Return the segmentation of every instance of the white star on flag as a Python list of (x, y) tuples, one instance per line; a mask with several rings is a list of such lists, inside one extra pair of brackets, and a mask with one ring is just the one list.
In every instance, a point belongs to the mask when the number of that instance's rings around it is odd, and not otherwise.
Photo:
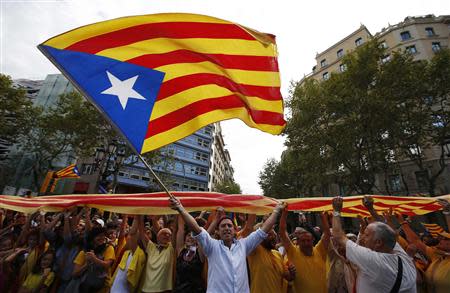
[(146, 100), (145, 98), (133, 89), (134, 84), (139, 76), (137, 75), (126, 80), (122, 81), (108, 71), (106, 71), (108, 77), (111, 84), (111, 87), (103, 91), (102, 94), (108, 94), (117, 96), (124, 110), (127, 105), (128, 99), (132, 98), (135, 99)]

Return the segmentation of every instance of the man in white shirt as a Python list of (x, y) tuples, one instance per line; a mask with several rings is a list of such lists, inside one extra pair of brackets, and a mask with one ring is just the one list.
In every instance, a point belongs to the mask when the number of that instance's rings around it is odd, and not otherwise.
[(362, 237), (364, 246), (360, 246), (352, 241), (348, 240), (341, 226), (340, 218), (340, 214), (343, 204), (342, 196), (333, 198), (333, 240), (339, 245), (345, 248), (345, 255), (348, 260), (358, 267), (357, 280), (356, 288), (357, 292), (372, 293), (416, 292), (416, 270), (413, 261), (397, 243), (395, 231), (387, 225), (381, 222), (373, 222), (367, 226)]
[(286, 204), (282, 203), (278, 204), (275, 210), (259, 229), (253, 232), (247, 237), (235, 240), (235, 228), (231, 219), (226, 217), (219, 220), (218, 227), (220, 240), (213, 239), (204, 229), (200, 227), (192, 216), (184, 209), (179, 200), (172, 196), (170, 199), (170, 206), (179, 212), (190, 229), (195, 233), (196, 237), (208, 259), (208, 293), (249, 293), (249, 288), (246, 261), (246, 257), (265, 239), (280, 215)]

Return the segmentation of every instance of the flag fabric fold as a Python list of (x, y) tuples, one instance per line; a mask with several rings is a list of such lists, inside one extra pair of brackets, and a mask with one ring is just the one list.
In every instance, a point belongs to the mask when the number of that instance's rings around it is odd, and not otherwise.
[[(42, 196), (31, 198), (23, 198), (15, 196), (0, 195), (0, 208), (4, 208), (29, 213), (39, 210), (46, 211), (59, 211), (74, 206), (87, 206), (113, 212), (128, 214), (150, 214), (159, 215), (177, 213), (169, 207), (168, 195), (162, 191), (157, 193), (129, 194), (119, 194), (69, 195)], [(220, 206), (224, 207), (226, 212), (241, 213), (252, 213), (260, 215), (272, 212), (278, 201), (273, 198), (257, 195), (224, 194), (211, 192), (172, 192), (182, 203), (189, 212), (206, 210), (211, 211)], [(441, 205), (436, 202), (439, 198), (450, 200), (450, 195), (432, 198), (426, 197), (412, 197), (382, 196), (374, 195), (374, 208), (379, 212), (388, 211), (391, 207), (393, 211), (408, 215), (421, 215), (442, 209)], [(298, 198), (282, 199), (288, 203), (288, 211), (304, 211), (319, 212), (332, 210), (332, 197), (314, 197), (310, 198)], [(342, 212), (343, 216), (357, 217), (357, 215), (369, 216), (368, 212), (362, 205), (362, 196), (344, 197), (344, 203)]]
[(158, 148), (180, 139), (211, 123), (236, 117), (249, 126), (273, 134), (280, 134), (286, 124), (284, 118), (275, 37), (228, 21), (208, 16), (193, 14), (167, 13), (161, 14), (125, 17), (92, 24), (78, 28), (49, 39), (38, 47), (113, 124), (127, 139), (138, 153), (144, 153)]

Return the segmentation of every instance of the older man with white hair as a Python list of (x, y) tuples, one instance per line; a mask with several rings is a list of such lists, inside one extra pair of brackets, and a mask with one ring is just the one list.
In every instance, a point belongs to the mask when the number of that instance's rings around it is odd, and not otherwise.
[(356, 288), (358, 292), (370, 293), (395, 292), (416, 292), (416, 270), (412, 260), (400, 246), (396, 241), (396, 234), (394, 230), (387, 225), (381, 222), (374, 222), (368, 225), (361, 237), (365, 246), (361, 246), (347, 238), (341, 226), (340, 214), (343, 204), (342, 196), (333, 198), (333, 240), (339, 245), (345, 248), (345, 255), (348, 260), (358, 267), (357, 280)]

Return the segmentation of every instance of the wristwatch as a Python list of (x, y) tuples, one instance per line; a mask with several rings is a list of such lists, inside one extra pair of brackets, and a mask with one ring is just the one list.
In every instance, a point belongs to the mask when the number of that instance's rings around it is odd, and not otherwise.
[(333, 216), (337, 217), (341, 216), (341, 213), (338, 211), (333, 211)]

